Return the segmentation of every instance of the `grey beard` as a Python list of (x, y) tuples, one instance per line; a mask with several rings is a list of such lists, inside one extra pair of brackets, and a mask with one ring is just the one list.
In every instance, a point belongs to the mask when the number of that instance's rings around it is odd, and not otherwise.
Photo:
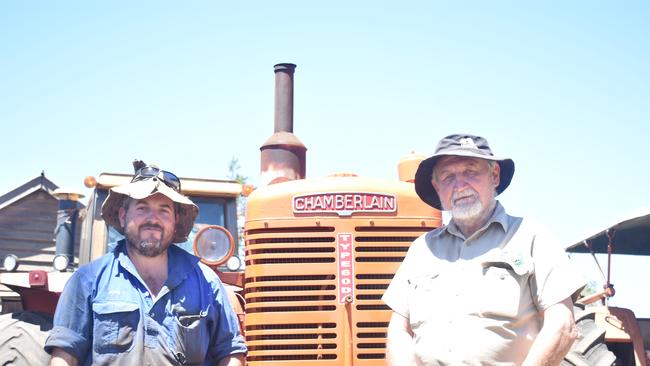
[(459, 220), (466, 220), (471, 219), (477, 217), (482, 213), (483, 207), (482, 203), (478, 200), (470, 205), (456, 206), (452, 208), (452, 217), (453, 217)]
[(478, 192), (471, 188), (467, 188), (467, 192), (454, 192), (452, 195), (452, 202), (461, 197), (465, 196), (469, 192), (475, 199), (474, 203), (466, 204), (455, 205), (452, 203), (450, 209), (452, 216), (453, 217), (458, 220), (470, 220), (480, 215), (483, 209), (483, 205), (479, 198)]
[[(480, 200), (478, 193), (473, 189), (469, 188), (469, 192), (476, 197), (476, 201), (470, 204), (452, 206), (450, 210), (451, 212), (451, 216), (456, 220), (460, 222), (469, 222), (481, 219), (485, 212), (492, 212), (496, 202), (494, 199), (496, 191), (489, 202), (487, 209)], [(452, 194), (452, 201), (462, 194)]]

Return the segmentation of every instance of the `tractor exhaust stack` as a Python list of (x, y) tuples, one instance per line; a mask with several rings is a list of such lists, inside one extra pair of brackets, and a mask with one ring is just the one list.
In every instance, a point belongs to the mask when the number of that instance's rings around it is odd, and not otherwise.
[(274, 65), (275, 79), (275, 91), (274, 134), (260, 147), (261, 153), (261, 185), (267, 185), (289, 180), (304, 179), (306, 171), (306, 148), (302, 143), (293, 133), (293, 78), (296, 65), (288, 62)]

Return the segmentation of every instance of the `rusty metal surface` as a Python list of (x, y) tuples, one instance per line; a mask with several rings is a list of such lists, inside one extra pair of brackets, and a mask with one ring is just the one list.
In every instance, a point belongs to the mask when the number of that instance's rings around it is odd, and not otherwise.
[(280, 147), (269, 147), (261, 151), (261, 181), (267, 185), (279, 179), (290, 180), (303, 179), (306, 173), (305, 160), (305, 150), (295, 149), (289, 146), (285, 145)]

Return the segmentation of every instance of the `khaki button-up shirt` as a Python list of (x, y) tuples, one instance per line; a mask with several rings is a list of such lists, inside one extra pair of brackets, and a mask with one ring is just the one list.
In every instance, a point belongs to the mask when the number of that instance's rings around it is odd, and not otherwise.
[(449, 225), (424, 234), (411, 245), (406, 257), (383, 297), (384, 302), (395, 311), (408, 319), (414, 334), (416, 356), (426, 365), (517, 365), (521, 363), (542, 326), (541, 311), (565, 299), (584, 286), (584, 279), (571, 265), (561, 246), (540, 227), (520, 218), (507, 215), (498, 202), (494, 213), (486, 225), (467, 239), (451, 220)]

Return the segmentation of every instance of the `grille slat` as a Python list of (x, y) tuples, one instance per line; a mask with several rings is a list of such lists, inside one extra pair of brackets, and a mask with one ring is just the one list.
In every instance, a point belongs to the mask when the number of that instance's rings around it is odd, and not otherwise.
[(248, 262), (247, 260), (247, 265), (260, 264), (280, 264), (313, 263), (331, 263), (335, 262), (335, 258), (327, 256), (319, 256), (311, 255), (308, 257), (303, 257), (297, 256), (293, 257), (273, 256), (261, 256), (250, 256), (252, 261)]
[(253, 263), (258, 264), (264, 262), (255, 262), (259, 260), (263, 261), (264, 259), (273, 258), (271, 259), (283, 258), (289, 260), (293, 259), (298, 260), (308, 258), (330, 258), (334, 259), (333, 251), (328, 251), (327, 253), (311, 252), (307, 252), (284, 251), (280, 252), (277, 252), (261, 254), (250, 254), (247, 259)]
[[(294, 303), (289, 304), (283, 304), (286, 306), (268, 306), (268, 304), (246, 304), (246, 312), (249, 313), (276, 312), (309, 312), (336, 311), (336, 305), (324, 305), (320, 303), (316, 305), (310, 306), (298, 306)], [(275, 305), (283, 305), (281, 304), (272, 304)]]
[(289, 244), (318, 243), (330, 243), (334, 241), (334, 238), (330, 237), (298, 237), (290, 238), (286, 237), (282, 238), (274, 237), (265, 238), (253, 239), (247, 241), (247, 245), (253, 246), (263, 244), (274, 244), (278, 245), (285, 244)]
[(332, 349), (336, 348), (336, 344), (330, 340), (322, 339), (318, 339), (314, 340), (310, 339), (302, 339), (298, 342), (293, 343), (286, 340), (274, 340), (266, 339), (268, 340), (248, 341), (247, 345), (250, 351), (261, 350), (287, 350), (318, 349), (320, 348), (325, 349)]
[[(308, 297), (319, 296), (323, 296), (322, 290), (318, 291), (314, 290), (315, 291), (282, 291), (282, 295), (285, 297), (295, 298), (301, 296)], [(265, 291), (263, 292), (258, 292), (250, 293), (246, 294), (245, 298), (247, 302), (254, 301), (260, 301), (256, 299), (264, 298), (275, 295), (275, 292)], [(332, 287), (329, 287), (330, 290), (334, 289), (333, 285)]]
[(249, 302), (245, 305), (247, 310), (252, 310), (256, 308), (273, 306), (272, 307), (296, 308), (313, 307), (334, 305), (336, 298), (333, 293), (332, 295), (320, 296), (323, 299), (297, 299), (289, 301), (285, 299), (279, 298), (275, 300), (271, 298), (271, 300), (254, 302)]

